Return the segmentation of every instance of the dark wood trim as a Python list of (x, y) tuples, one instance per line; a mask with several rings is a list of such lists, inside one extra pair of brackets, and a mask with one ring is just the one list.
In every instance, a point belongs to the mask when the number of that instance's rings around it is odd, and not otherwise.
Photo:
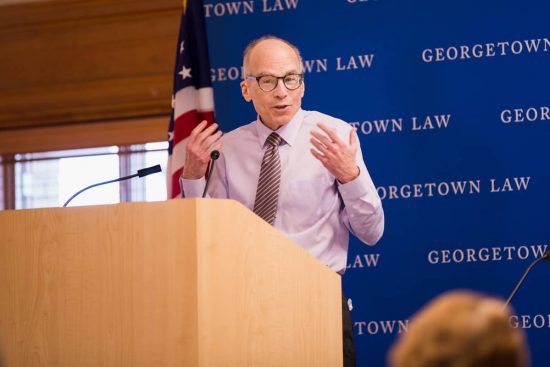
[(0, 130), (117, 119), (169, 114), (172, 90), (172, 78), (182, 1), (170, 0), (122, 0), (118, 1), (92, 0), (62, 0), (18, 4), (2, 7), (0, 14), (0, 43), (3, 47), (0, 62)]
[(0, 154), (9, 154), (58, 150), (83, 148), (103, 146), (140, 144), (144, 143), (167, 140), (167, 132), (169, 120), (169, 115), (156, 117), (80, 124), (71, 124), (59, 126), (32, 128), (0, 131)]

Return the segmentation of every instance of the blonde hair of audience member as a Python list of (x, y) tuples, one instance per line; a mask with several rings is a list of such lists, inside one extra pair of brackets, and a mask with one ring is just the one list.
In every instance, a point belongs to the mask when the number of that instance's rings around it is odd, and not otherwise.
[(440, 296), (423, 308), (412, 318), (407, 332), (403, 334), (391, 350), (389, 356), (389, 366), (394, 367), (495, 367), (499, 366), (514, 367), (525, 367), (529, 365), (529, 355), (525, 336), (523, 330), (514, 328), (509, 324), (510, 309), (504, 307), (503, 301), (470, 291), (454, 291)]

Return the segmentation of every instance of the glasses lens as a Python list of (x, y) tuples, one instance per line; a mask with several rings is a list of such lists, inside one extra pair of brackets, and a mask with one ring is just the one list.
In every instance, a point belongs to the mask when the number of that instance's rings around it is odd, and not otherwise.
[(277, 86), (279, 79), (283, 79), (283, 83), (287, 89), (292, 90), (299, 88), (302, 82), (302, 75), (298, 74), (289, 74), (283, 77), (278, 77), (267, 75), (259, 77), (258, 82), (259, 86), (263, 91), (268, 92), (274, 90)]
[(283, 80), (286, 87), (291, 90), (296, 89), (300, 86), (301, 82), (301, 76), (297, 74), (290, 74), (285, 76)]
[(274, 89), (276, 87), (278, 79), (276, 77), (267, 75), (268, 76), (263, 76), (259, 78), (258, 82), (260, 87), (263, 91), (270, 91)]

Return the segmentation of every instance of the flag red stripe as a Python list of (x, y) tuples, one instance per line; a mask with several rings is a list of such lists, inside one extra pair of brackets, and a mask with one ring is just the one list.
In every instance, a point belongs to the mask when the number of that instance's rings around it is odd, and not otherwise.
[(191, 110), (181, 115), (175, 120), (174, 127), (174, 135), (173, 140), (174, 144), (178, 144), (182, 140), (189, 136), (192, 130), (203, 120), (207, 120), (209, 125), (213, 123), (214, 119), (214, 112), (212, 111), (197, 112), (196, 110)]

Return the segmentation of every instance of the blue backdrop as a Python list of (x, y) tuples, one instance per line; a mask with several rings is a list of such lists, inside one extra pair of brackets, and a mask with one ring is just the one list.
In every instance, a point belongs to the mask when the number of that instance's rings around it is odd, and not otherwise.
[[(500, 1), (474, 1), (334, 0), (330, 1), (290, 0), (205, 1), (205, 8), (217, 118), (225, 132), (256, 118), (253, 107), (242, 99), (240, 91), (242, 52), (249, 41), (269, 33), (289, 40), (299, 47), (306, 67), (304, 108), (318, 110), (339, 117), (357, 126), (367, 166), (383, 200), (386, 219), (386, 231), (378, 246), (370, 248), (352, 239), (343, 287), (351, 299), (359, 366), (384, 366), (388, 346), (406, 329), (409, 316), (442, 291), (465, 287), (506, 298), (528, 264), (548, 249), (550, 227), (548, 211), (550, 194), (549, 154), (550, 120), (548, 86), (550, 82), (549, 4), (548, 0)], [(550, 297), (546, 287), (550, 266), (546, 261), (534, 269), (512, 303), (518, 315), (510, 321), (527, 332), (534, 366), (543, 366), (550, 339)]]

